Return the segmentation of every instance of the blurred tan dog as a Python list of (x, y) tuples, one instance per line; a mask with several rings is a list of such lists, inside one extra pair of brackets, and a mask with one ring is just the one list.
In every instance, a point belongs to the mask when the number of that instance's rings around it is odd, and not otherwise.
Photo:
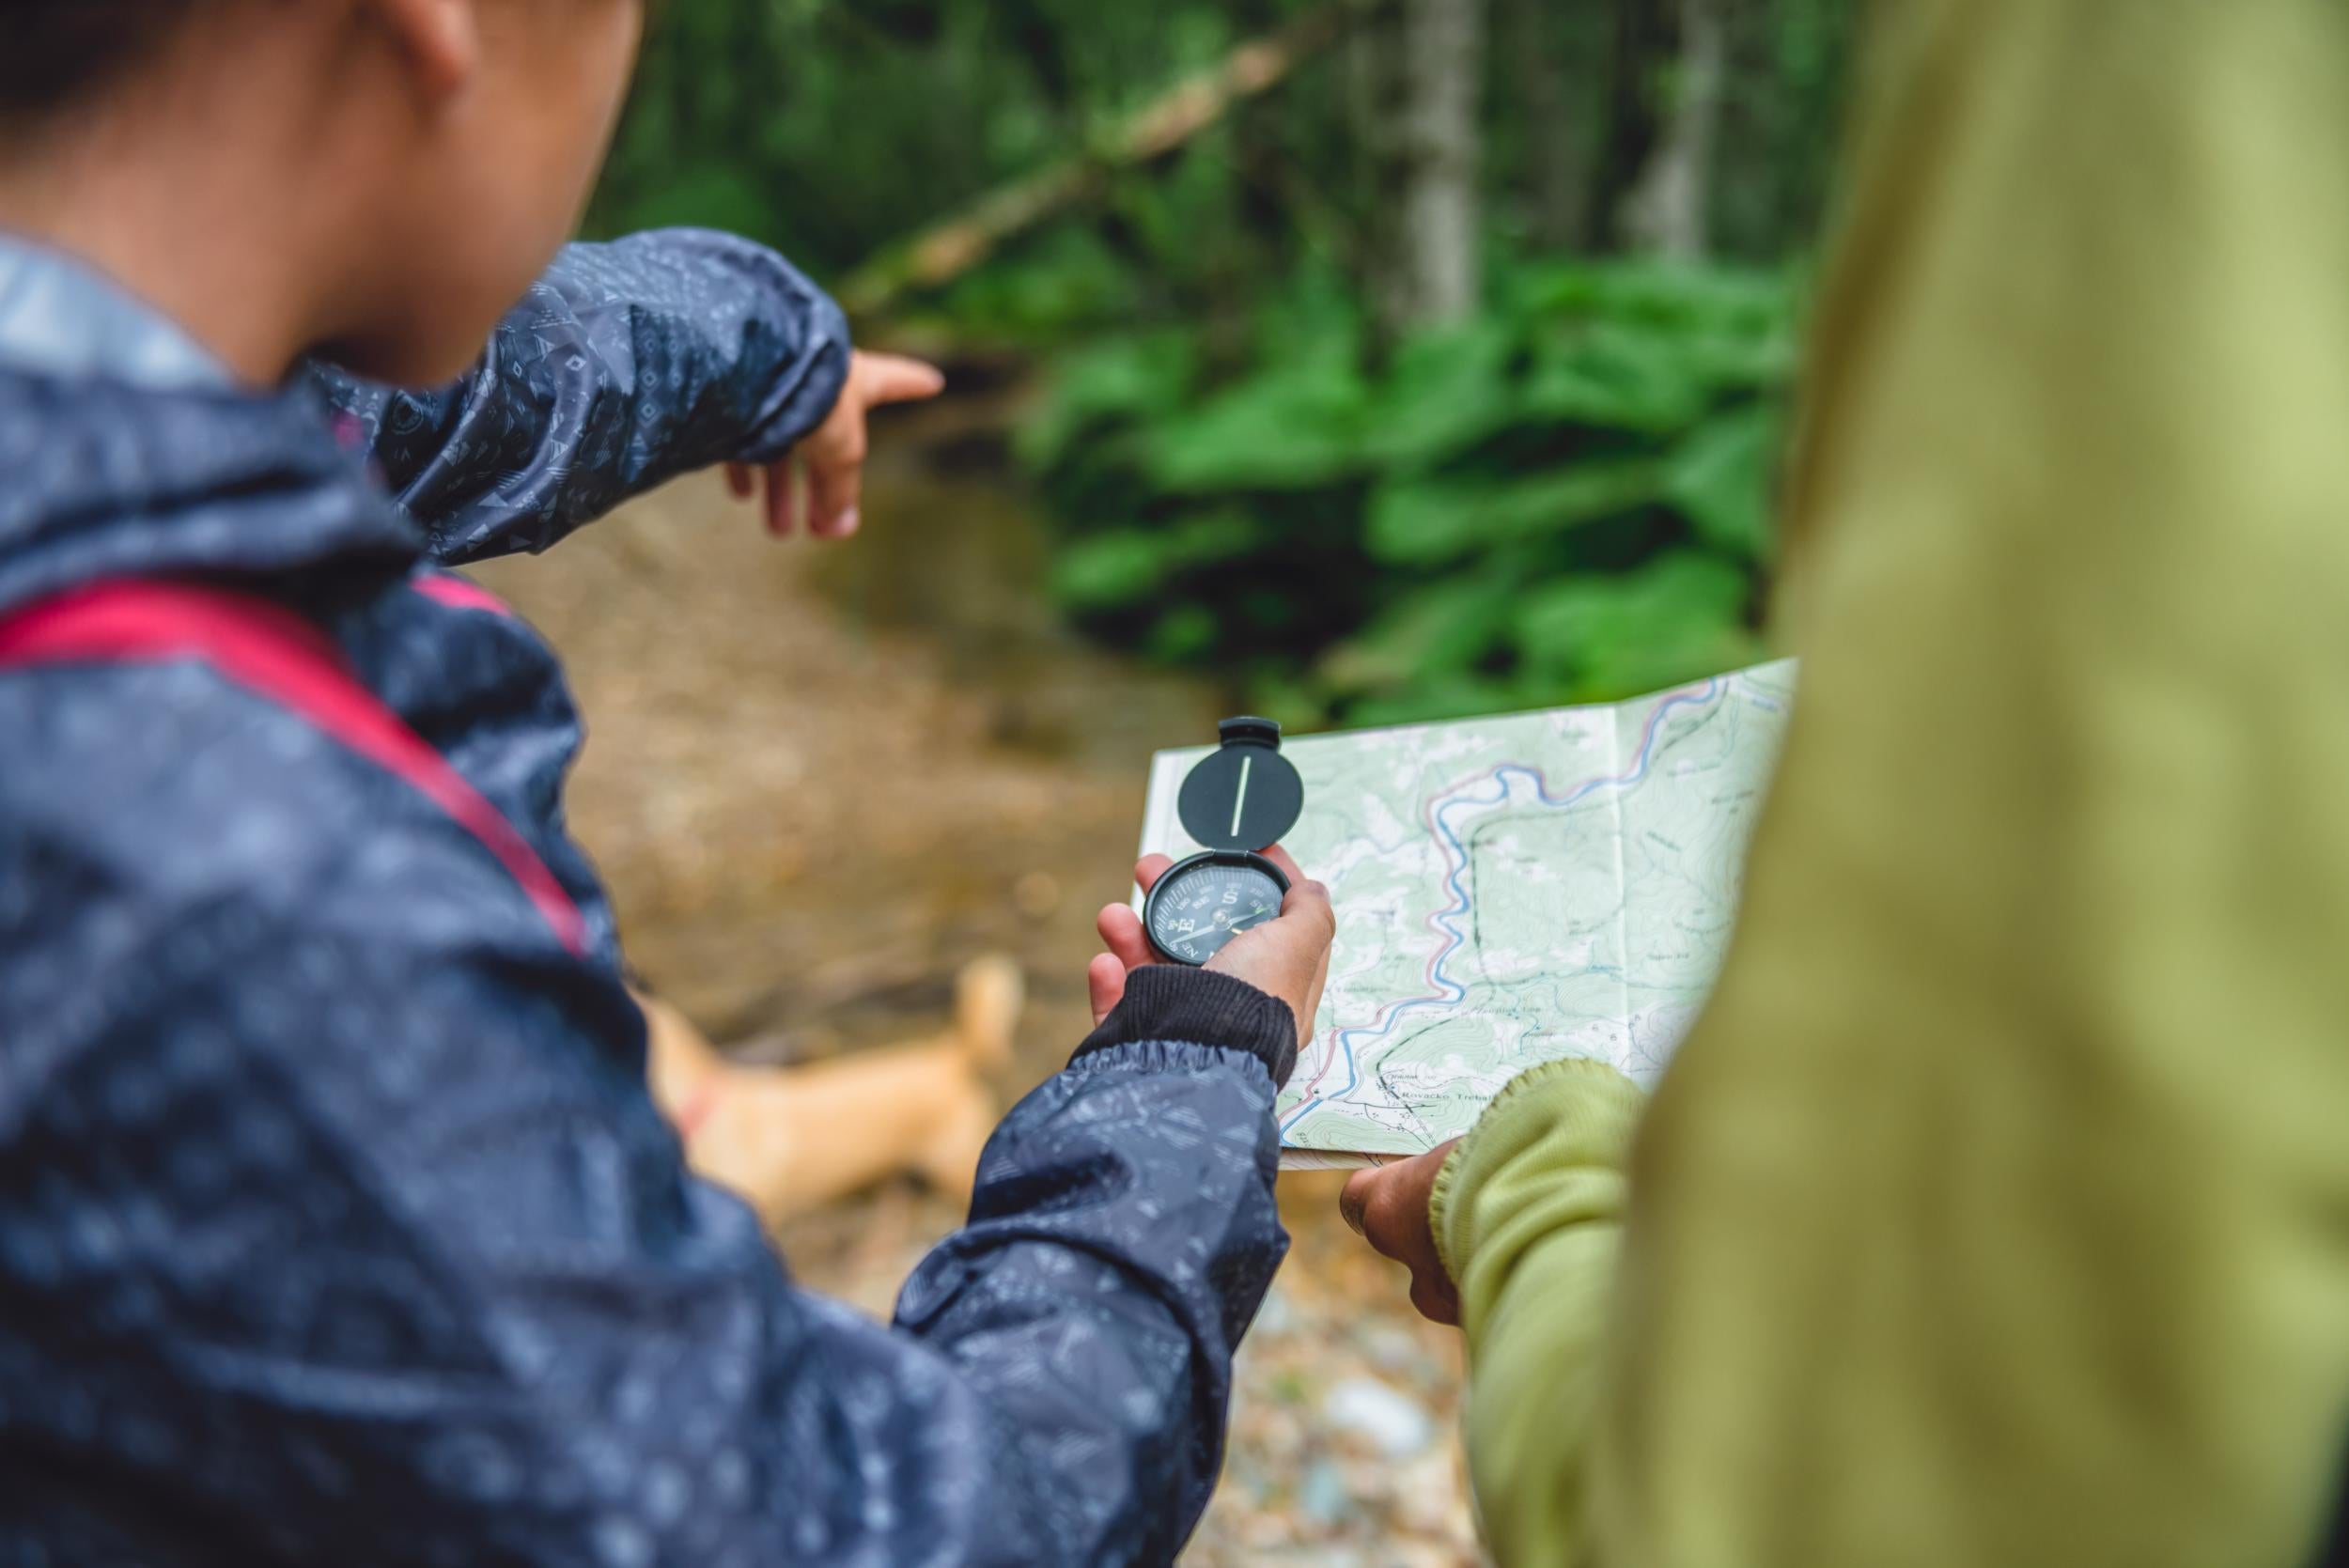
[(640, 995), (650, 1031), (650, 1084), (657, 1103), (678, 1129), (695, 1172), (742, 1196), (770, 1226), (909, 1170), (951, 1197), (968, 1200), (981, 1150), (997, 1121), (997, 1105), (982, 1076), (1008, 1064), (1012, 1034), (1024, 1001), (1023, 977), (1011, 960), (995, 956), (972, 963), (957, 979), (955, 1024), (932, 1039), (862, 1051), (838, 1061), (779, 1068), (740, 1065), (728, 1061), (674, 1007)]

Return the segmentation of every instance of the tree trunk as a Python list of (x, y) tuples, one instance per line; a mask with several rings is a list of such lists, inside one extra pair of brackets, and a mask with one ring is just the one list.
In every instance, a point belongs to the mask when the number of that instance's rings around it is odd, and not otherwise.
[(1709, 208), (1730, 41), (1729, 0), (1678, 0), (1680, 45), (1663, 136), (1629, 201), (1626, 230), (1634, 247), (1676, 259), (1701, 258), (1709, 249)]
[(1564, 47), (1569, 34), (1578, 45), (1594, 20), (1605, 23), (1612, 18), (1585, 6), (1570, 9), (1555, 0), (1506, 0), (1504, 19), (1507, 54), (1522, 115), (1524, 144), (1521, 194), (1531, 234), (1540, 247), (1557, 252), (1586, 249), (1592, 241), (1589, 218), (1595, 132), (1599, 117), (1578, 101), (1604, 89), (1604, 74), (1582, 56), (1587, 51)]
[(1481, 109), (1485, 37), (1484, 0), (1388, 0), (1364, 30), (1368, 127), (1379, 154), (1375, 198), (1384, 214), (1374, 293), (1383, 332), (1390, 343), (1419, 331), (1462, 320), (1477, 311), (1481, 293)]

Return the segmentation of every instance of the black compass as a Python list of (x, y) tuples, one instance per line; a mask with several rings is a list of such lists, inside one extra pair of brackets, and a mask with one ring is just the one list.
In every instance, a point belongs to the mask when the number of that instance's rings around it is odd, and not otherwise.
[(1294, 767), (1280, 753), (1282, 731), (1277, 722), (1237, 717), (1221, 724), (1221, 748), (1200, 763), (1186, 779), (1177, 797), (1177, 814), (1186, 832), (1206, 849), (1173, 866), (1154, 884), (1143, 908), (1144, 930), (1157, 952), (1173, 962), (1204, 966), (1238, 934), (1277, 917), (1290, 884), (1279, 867), (1257, 851), (1275, 844), (1295, 826), (1303, 807), (1303, 785)]

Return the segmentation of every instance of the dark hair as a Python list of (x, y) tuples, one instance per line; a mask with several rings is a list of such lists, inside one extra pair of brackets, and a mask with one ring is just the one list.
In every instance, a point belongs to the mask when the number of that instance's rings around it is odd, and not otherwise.
[(86, 99), (136, 62), (180, 23), (198, 0), (0, 0), (0, 120), (20, 124), (40, 118)]

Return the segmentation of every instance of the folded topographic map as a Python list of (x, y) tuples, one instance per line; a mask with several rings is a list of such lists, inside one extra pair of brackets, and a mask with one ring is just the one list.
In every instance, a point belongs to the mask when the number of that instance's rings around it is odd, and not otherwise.
[[(1794, 698), (1795, 664), (1782, 661), (1623, 704), (1291, 739), (1283, 748), (1306, 783), (1305, 815), (1286, 844), (1304, 869), (1331, 887), (1339, 935), (1315, 1039), (1278, 1108), (1287, 1165), (1343, 1164), (1421, 1152), (1466, 1131), (1485, 1104), (1524, 1067), (1559, 1057), (1600, 1058), (1650, 1084), (1693, 1020), (1719, 970), (1737, 903), (1745, 848), (1766, 789)], [(1180, 857), (1193, 849), (1174, 817), (1176, 789), (1204, 749), (1161, 753), (1154, 759), (1143, 848)]]

